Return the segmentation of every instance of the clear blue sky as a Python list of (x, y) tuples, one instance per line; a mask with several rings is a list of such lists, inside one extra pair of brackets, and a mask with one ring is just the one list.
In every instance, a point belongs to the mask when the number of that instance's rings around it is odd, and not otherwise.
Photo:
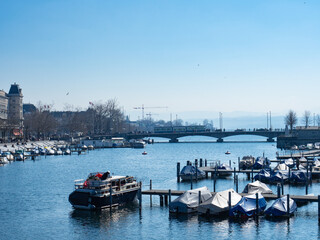
[(171, 112), (197, 111), (230, 112), (237, 111), (265, 113), (270, 110), (276, 114), (284, 114), (291, 108), (301, 114), (306, 109), (316, 114), (320, 113), (319, 89), (320, 85), (320, 1), (274, 0), (198, 0), (148, 0), (142, 1), (90, 0), (0, 0), (0, 88), (8, 91), (11, 83), (16, 82), (22, 87), (25, 102), (37, 103), (40, 99), (43, 103), (54, 103), (55, 110), (63, 110), (65, 103), (84, 108), (88, 106), (88, 102), (116, 98), (128, 113), (136, 106), (168, 106)]

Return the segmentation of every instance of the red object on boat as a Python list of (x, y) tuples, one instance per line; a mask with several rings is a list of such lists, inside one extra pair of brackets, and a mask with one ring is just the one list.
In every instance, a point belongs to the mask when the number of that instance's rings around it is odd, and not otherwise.
[(147, 151), (146, 153), (145, 151), (141, 154), (146, 155), (147, 155)]
[(100, 178), (104, 175), (100, 173), (96, 173), (98, 174), (94, 175)]

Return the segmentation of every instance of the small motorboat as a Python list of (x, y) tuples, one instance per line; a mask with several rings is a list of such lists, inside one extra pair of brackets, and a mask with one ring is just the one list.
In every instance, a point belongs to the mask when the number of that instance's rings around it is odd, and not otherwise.
[(246, 170), (247, 169), (251, 169), (255, 161), (255, 158), (252, 156), (245, 156), (241, 159), (240, 164), (240, 169)]
[(180, 173), (180, 176), (182, 180), (187, 181), (199, 179), (201, 179), (205, 178), (205, 172), (201, 170), (198, 167), (198, 169), (195, 167), (191, 165), (186, 165), (188, 166), (184, 166)]
[(289, 211), (288, 208), (288, 198), (289, 197), (285, 196), (281, 198), (279, 198), (265, 211), (265, 215), (269, 217), (288, 217), (292, 216), (297, 209), (297, 205), (293, 199), (289, 198)]
[(218, 192), (206, 201), (199, 205), (198, 210), (199, 214), (211, 215), (220, 216), (223, 214), (227, 214), (229, 209), (229, 193), (230, 191), (231, 199), (231, 207), (235, 206), (242, 199), (241, 195), (236, 192), (232, 189), (229, 189), (224, 191)]
[(269, 182), (270, 180), (271, 175), (269, 171), (265, 169), (261, 169), (263, 170), (260, 170), (260, 172), (254, 176), (254, 180), (258, 180), (262, 182)]
[(142, 155), (147, 155), (147, 152), (145, 150), (143, 153), (142, 151)]
[(271, 164), (270, 160), (267, 159), (269, 158), (261, 157), (257, 157), (257, 158), (253, 166), (254, 169), (262, 169), (268, 167), (269, 167), (270, 163)]
[[(169, 211), (172, 213), (189, 213), (196, 212), (199, 205), (204, 202), (211, 198), (212, 196), (208, 188), (206, 187), (196, 189), (187, 191), (180, 196), (174, 200), (169, 204)], [(199, 201), (199, 192), (201, 192), (201, 198), (199, 203)]]
[[(255, 216), (257, 211), (256, 206), (256, 194), (251, 194), (253, 195), (248, 195), (244, 197), (242, 197), (241, 201), (230, 210), (229, 214), (231, 217), (242, 218), (247, 218)], [(263, 213), (267, 205), (266, 201), (262, 195), (261, 193), (257, 193), (258, 195), (258, 214), (259, 214)]]
[(221, 164), (217, 166), (217, 169), (220, 170), (226, 170), (225, 172), (221, 171), (219, 171), (219, 176), (224, 177), (231, 176), (232, 174), (232, 169), (229, 165), (225, 164)]
[(256, 181), (252, 183), (248, 183), (245, 188), (244, 187), (243, 193), (253, 194), (258, 193), (263, 193), (272, 194), (272, 190), (265, 184), (259, 181)]
[(291, 173), (290, 180), (292, 183), (299, 184), (304, 184), (311, 179), (311, 173), (306, 171), (307, 170), (303, 170), (299, 169), (301, 170), (293, 171)]
[(228, 151), (224, 153), (227, 155), (232, 154)]
[(273, 172), (270, 178), (270, 183), (285, 183), (289, 181), (289, 171), (285, 170), (281, 170)]

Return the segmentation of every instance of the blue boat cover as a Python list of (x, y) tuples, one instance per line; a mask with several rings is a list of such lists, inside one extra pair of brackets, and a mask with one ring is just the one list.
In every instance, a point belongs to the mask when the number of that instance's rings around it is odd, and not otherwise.
[(261, 169), (265, 167), (268, 167), (269, 166), (271, 162), (267, 158), (263, 157), (257, 157), (257, 158), (253, 166), (254, 169)]
[[(248, 195), (242, 198), (240, 202), (232, 208), (231, 209), (229, 215), (233, 217), (244, 215), (250, 217), (254, 215), (256, 211), (256, 194), (251, 194), (253, 195)], [(264, 198), (261, 194), (262, 193), (258, 193), (258, 207), (259, 207), (258, 211), (259, 213), (263, 212), (266, 207), (267, 204), (265, 199)]]
[(283, 170), (279, 171), (273, 172), (270, 178), (270, 182), (275, 183), (280, 182), (284, 181), (282, 182), (287, 182), (289, 179), (289, 171), (285, 170)]
[(270, 179), (271, 175), (269, 171), (264, 169), (262, 169), (259, 173), (254, 176), (254, 179), (257, 180), (261, 181), (262, 182), (268, 182)]
[(311, 178), (311, 173), (307, 174), (307, 171), (305, 170), (296, 170), (298, 171), (293, 171), (291, 174), (290, 179), (292, 182), (299, 183), (306, 183), (308, 179), (309, 181)]
[(197, 170), (198, 177), (199, 176), (205, 176), (205, 172), (199, 169), (200, 168), (196, 169), (196, 167), (195, 167), (191, 165), (186, 165), (188, 166), (184, 166), (180, 173), (182, 175), (190, 175), (195, 176), (196, 174), (196, 170)]
[[(275, 200), (271, 207), (270, 207), (265, 211), (265, 215), (270, 216), (280, 217), (281, 216), (287, 215), (287, 196), (285, 196), (276, 200)], [(294, 200), (290, 198), (289, 199), (289, 215), (293, 214), (297, 209), (297, 206)]]

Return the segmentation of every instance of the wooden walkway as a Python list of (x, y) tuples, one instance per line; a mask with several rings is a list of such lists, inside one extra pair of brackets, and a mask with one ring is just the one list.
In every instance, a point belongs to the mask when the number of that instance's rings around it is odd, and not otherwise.
[(313, 150), (301, 152), (293, 154), (284, 155), (276, 157), (279, 159), (298, 158), (305, 157), (315, 157), (320, 156), (320, 150), (318, 149), (314, 150)]
[[(185, 191), (178, 190), (166, 190), (153, 189), (149, 190), (144, 190), (140, 193), (143, 195), (151, 195), (164, 196), (168, 196), (171, 194), (171, 196), (178, 196), (182, 195)], [(304, 195), (289, 195), (291, 196), (289, 197), (298, 202), (318, 202), (318, 196)], [(262, 194), (265, 199), (268, 200), (275, 200), (279, 198), (279, 196), (274, 194)], [(244, 196), (249, 195), (246, 193), (238, 193), (242, 196)], [(286, 196), (288, 195), (280, 195), (280, 197)], [(211, 192), (211, 194), (215, 194), (215, 192)]]

